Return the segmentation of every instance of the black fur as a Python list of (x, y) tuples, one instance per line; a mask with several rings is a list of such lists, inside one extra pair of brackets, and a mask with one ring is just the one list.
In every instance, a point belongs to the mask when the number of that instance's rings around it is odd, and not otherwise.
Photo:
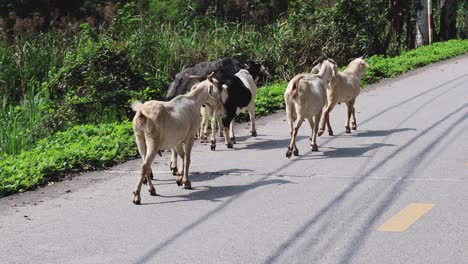
[(184, 94), (190, 90), (192, 86), (199, 82), (197, 79), (193, 79), (186, 76), (186, 74), (201, 76), (206, 76), (213, 72), (222, 71), (228, 73), (235, 74), (244, 67), (236, 60), (228, 58), (224, 58), (219, 60), (210, 62), (203, 62), (198, 64), (193, 67), (185, 69), (176, 75), (175, 80), (171, 84), (168, 90), (166, 97), (169, 100), (180, 94)]
[(216, 72), (214, 77), (218, 80), (219, 84), (219, 88), (226, 84), (227, 88), (228, 99), (224, 102), (224, 112), (222, 120), (224, 127), (229, 127), (230, 122), (235, 118), (236, 114), (237, 108), (242, 108), (247, 106), (250, 102), (252, 98), (251, 92), (243, 83), (240, 78), (235, 75), (228, 72), (220, 71)]

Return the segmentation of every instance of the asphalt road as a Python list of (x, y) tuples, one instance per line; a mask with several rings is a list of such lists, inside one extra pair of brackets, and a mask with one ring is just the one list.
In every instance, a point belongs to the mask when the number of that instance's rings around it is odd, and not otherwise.
[(318, 139), (319, 152), (311, 152), (308, 139), (311, 127), (305, 122), (298, 135), (299, 157), (285, 158), (289, 137), (285, 114), (281, 112), (259, 120), (258, 137), (250, 137), (245, 123), (237, 127), (238, 142), (232, 150), (219, 145), (216, 152), (209, 151), (209, 144), (197, 144), (194, 150), (191, 170), (192, 190), (184, 190), (177, 186), (169, 170), (168, 153), (154, 163), (156, 197), (150, 196), (146, 189), (142, 189), (142, 206), (132, 205), (132, 194), (140, 164), (139, 160), (131, 161), (108, 170), (83, 174), (38, 190), (0, 199), (0, 263), (279, 263), (468, 263), (468, 54), (450, 60), (419, 69), (396, 79), (383, 82), (368, 88), (359, 96), (356, 105), (358, 129), (350, 134), (344, 134), (345, 105), (340, 105), (330, 114), (336, 136), (324, 135)]

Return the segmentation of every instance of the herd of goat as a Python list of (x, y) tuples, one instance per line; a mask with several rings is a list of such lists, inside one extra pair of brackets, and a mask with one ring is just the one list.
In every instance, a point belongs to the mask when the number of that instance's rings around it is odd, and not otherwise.
[[(234, 131), (234, 118), (241, 111), (247, 108), (250, 118), (250, 130), (252, 137), (257, 135), (255, 124), (255, 101), (257, 85), (261, 80), (271, 78), (266, 68), (262, 64), (249, 61), (244, 65), (230, 58), (200, 63), (177, 74), (168, 91), (166, 102), (160, 101), (134, 102), (131, 107), (136, 113), (132, 123), (139, 152), (143, 160), (141, 171), (133, 195), (133, 203), (140, 204), (141, 200), (140, 192), (142, 184), (147, 184), (151, 195), (156, 195), (156, 191), (152, 182), (153, 176), (151, 164), (157, 154), (161, 155), (162, 150), (171, 149), (172, 154), (170, 168), (179, 186), (190, 189), (192, 184), (188, 178), (192, 148), (197, 134), (201, 142), (207, 141), (208, 123), (211, 118), (211, 150), (216, 150), (216, 125), (218, 125), (220, 136), (224, 136), (226, 146), (231, 149), (236, 142)], [(296, 145), (296, 136), (304, 120), (308, 121), (312, 130), (310, 138), (312, 151), (318, 151), (316, 137), (323, 134), (326, 124), (329, 135), (334, 135), (329, 120), (329, 115), (336, 103), (345, 103), (348, 109), (345, 127), (347, 133), (357, 129), (354, 105), (356, 98), (360, 91), (360, 81), (369, 66), (361, 57), (353, 60), (343, 72), (339, 72), (335, 61), (328, 59), (317, 65), (310, 72), (296, 75), (288, 84), (284, 96), (291, 140), (286, 153), (287, 158), (300, 154)], [(177, 166), (177, 156), (180, 156), (182, 164), (180, 171)]]

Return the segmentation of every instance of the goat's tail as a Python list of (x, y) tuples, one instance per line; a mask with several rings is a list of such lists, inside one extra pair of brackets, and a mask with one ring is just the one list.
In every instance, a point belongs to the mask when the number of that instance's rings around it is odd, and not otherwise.
[(134, 121), (137, 125), (141, 126), (145, 124), (147, 118), (141, 109), (141, 106), (144, 104), (139, 101), (134, 101), (131, 105), (133, 111), (137, 112), (136, 113)]
[(143, 104), (142, 102), (138, 101), (134, 101), (131, 105), (132, 110), (136, 112), (138, 111)]
[(293, 98), (297, 96), (298, 92), (298, 84), (300, 80), (304, 78), (304, 76), (301, 76), (299, 77), (295, 80), (293, 81), (292, 86), (291, 95)]

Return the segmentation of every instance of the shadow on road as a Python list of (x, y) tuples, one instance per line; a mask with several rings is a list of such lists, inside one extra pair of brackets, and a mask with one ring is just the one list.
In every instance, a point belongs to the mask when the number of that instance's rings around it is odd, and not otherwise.
[[(145, 263), (149, 261), (162, 250), (171, 244), (188, 231), (198, 226), (214, 215), (224, 210), (240, 196), (249, 190), (263, 186), (273, 184), (279, 184), (288, 183), (277, 180), (266, 180), (271, 176), (289, 167), (302, 157), (297, 158), (299, 159), (292, 160), (267, 174), (255, 182), (247, 186), (234, 186), (230, 189), (222, 189), (230, 186), (211, 188), (207, 187), (205, 191), (197, 192), (179, 197), (184, 201), (193, 199), (204, 200), (211, 200), (215, 201), (219, 199), (229, 197), (218, 206), (209, 212), (190, 223), (187, 226), (160, 243), (148, 251), (137, 260), (136, 263)], [(467, 107), (467, 103), (438, 120), (392, 152), (383, 160), (363, 173), (352, 183), (325, 206), (316, 214), (306, 221), (304, 225), (300, 226), (294, 233), (277, 248), (272, 250), (272, 254), (265, 259), (264, 263), (274, 263), (297, 243), (302, 236), (307, 235), (310, 228), (339, 206), (349, 195), (354, 189), (360, 185), (374, 172), (384, 165), (388, 160), (392, 160), (396, 155), (411, 146), (417, 141), (418, 137), (422, 136), (426, 134), (443, 122)], [(310, 254), (316, 254), (316, 259), (323, 257), (328, 249), (346, 232), (341, 229), (336, 230), (331, 225), (331, 221), (328, 221), (315, 232), (316, 236), (311, 239), (309, 244)], [(361, 122), (361, 125), (370, 121), (388, 112), (431, 92), (439, 89), (450, 83), (468, 76), (468, 74), (465, 74), (418, 94), (399, 103), (389, 107)], [(404, 181), (399, 180), (390, 189), (383, 199), (388, 202), (385, 205), (378, 207), (366, 224), (371, 226), (380, 216), (394, 201), (394, 197), (401, 191)], [(351, 245), (342, 256), (341, 262), (346, 263), (350, 261), (363, 244), (368, 235), (371, 230), (364, 229), (369, 226), (363, 226), (361, 232), (352, 238)], [(431, 100), (417, 109), (395, 127), (396, 129), (409, 119), (416, 112), (433, 102), (443, 94), (453, 89), (446, 89), (439, 95), (431, 98)], [(314, 247), (327, 232), (333, 232), (336, 236), (330, 241), (325, 241), (325, 245), (319, 249)], [(284, 148), (287, 144), (286, 140), (281, 140), (284, 142), (277, 142), (269, 145), (268, 148)], [(429, 152), (429, 147), (433, 147), (441, 142), (440, 138), (444, 136), (443, 132), (431, 145), (423, 150)], [(460, 124), (466, 119), (466, 115), (453, 124), (452, 128)], [(359, 208), (352, 208), (356, 213), (352, 216), (357, 218), (361, 213)], [(323, 145), (334, 140), (337, 137), (332, 137), (321, 143)], [(360, 169), (359, 171), (364, 171), (370, 161), (370, 158)], [(245, 149), (262, 149), (254, 145)], [(414, 170), (408, 169), (406, 177)], [(376, 146), (372, 150), (378, 150), (381, 146)], [(215, 192), (219, 194), (210, 195), (209, 192)], [(227, 191), (228, 195), (221, 194), (223, 191)]]
[(336, 148), (332, 148), (333, 150), (323, 152), (323, 155), (329, 157), (341, 158), (346, 157), (369, 157), (367, 156), (362, 156), (367, 152), (378, 148), (390, 146), (396, 146), (392, 144), (374, 143), (373, 144), (369, 144), (362, 147), (352, 147), (348, 148), (344, 147)]
[[(161, 197), (171, 199), (171, 200), (149, 203), (142, 203), (142, 205), (175, 203), (180, 202), (190, 202), (202, 200), (204, 201), (219, 202), (223, 202), (227, 198), (233, 197), (247, 191), (261, 187), (270, 185), (274, 184), (279, 185), (283, 184), (292, 183), (290, 181), (279, 179), (272, 179), (245, 185), (218, 186), (214, 187), (210, 186), (201, 186), (194, 188), (194, 191), (184, 195), (166, 196), (159, 196)], [(173, 200), (174, 197), (177, 200)]]

